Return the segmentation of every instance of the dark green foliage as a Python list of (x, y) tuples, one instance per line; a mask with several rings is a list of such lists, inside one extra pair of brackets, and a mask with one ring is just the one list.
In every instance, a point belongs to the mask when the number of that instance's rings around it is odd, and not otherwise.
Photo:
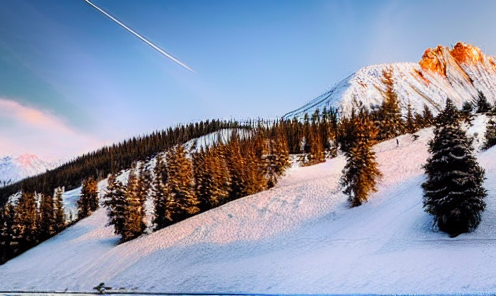
[(456, 118), (455, 108), (449, 99), (445, 109), (439, 114), (434, 133), (434, 139), (429, 142), (429, 151), (431, 155), (424, 167), (428, 179), (422, 185), (424, 192), (424, 208), (426, 212), (434, 216), (434, 222), (440, 230), (454, 236), (458, 234), (475, 230), (481, 219), (481, 214), (485, 208), (484, 198), (487, 192), (482, 186), (484, 178), (484, 170), (479, 166), (473, 153), (472, 140), (467, 137)]
[(114, 229), (114, 233), (119, 235), (123, 235), (125, 229), (126, 213), (126, 193), (125, 186), (119, 181), (117, 181), (115, 175), (111, 174), (108, 178), (108, 182), (107, 191), (104, 197), (105, 201), (105, 205), (107, 209), (107, 215), (109, 220), (107, 225), (113, 225)]
[(51, 237), (55, 232), (54, 226), (55, 224), (55, 217), (54, 204), (53, 195), (41, 194), (41, 200), (39, 220), (38, 240), (43, 241)]
[(65, 229), (66, 225), (65, 213), (63, 205), (63, 201), (62, 196), (63, 192), (62, 188), (58, 188), (55, 190), (54, 205), (54, 223), (53, 227), (54, 233), (58, 233)]
[(14, 235), (13, 239), (16, 244), (15, 253), (21, 253), (37, 244), (38, 240), (38, 213), (34, 193), (23, 192), (17, 203), (14, 216)]
[(8, 260), (14, 256), (14, 246), (12, 243), (14, 239), (14, 226), (15, 210), (13, 205), (8, 204), (3, 207), (0, 207), (0, 265), (4, 263)]
[(347, 162), (343, 171), (343, 175), (341, 179), (341, 185), (345, 187), (343, 192), (348, 195), (351, 206), (356, 207), (367, 201), (369, 194), (376, 191), (376, 180), (382, 175), (377, 167), (377, 163), (375, 159), (375, 154), (372, 150), (372, 140), (377, 135), (377, 131), (373, 123), (364, 113), (357, 117), (350, 123), (354, 140), (350, 148), (345, 154)]
[(427, 105), (424, 105), (424, 109), (422, 115), (423, 120), (422, 124), (422, 128), (430, 127), (430, 126), (434, 125), (435, 121), (435, 119), (432, 113)]
[(476, 113), (485, 113), (489, 112), (492, 108), (491, 104), (487, 101), (487, 99), (484, 94), (480, 91), (478, 93), (477, 108)]
[(384, 96), (384, 100), (375, 117), (376, 121), (375, 123), (378, 129), (377, 140), (381, 141), (393, 138), (404, 133), (404, 123), (401, 117), (401, 110), (396, 92), (394, 90), (394, 83), (392, 75), (393, 73), (392, 68), (387, 70), (383, 71), (383, 82), (386, 86), (386, 90), (383, 92)]
[(154, 174), (155, 176), (152, 189), (152, 192), (154, 204), (154, 212), (155, 214), (152, 222), (155, 226), (155, 230), (159, 230), (165, 227), (170, 224), (166, 217), (166, 211), (167, 209), (166, 200), (169, 195), (169, 191), (167, 186), (168, 180), (168, 168), (161, 155), (159, 155), (154, 169)]
[(98, 199), (98, 193), (97, 182), (91, 177), (84, 181), (83, 182), (81, 193), (81, 196), (77, 203), (78, 205), (78, 221), (89, 216), (99, 208)]
[(419, 130), (419, 127), (415, 118), (414, 114), (412, 112), (411, 105), (412, 104), (408, 103), (407, 110), (407, 116), (405, 124), (405, 131), (408, 133), (412, 134)]
[(495, 145), (496, 145), (496, 121), (492, 117), (487, 123), (486, 127), (485, 138), (485, 142), (482, 148), (482, 149), (486, 150), (490, 148)]
[(435, 124), (437, 128), (437, 126), (452, 125), (459, 122), (460, 118), (461, 120), (461, 115), (458, 109), (454, 106), (452, 101), (448, 98), (446, 102), (446, 106), (444, 110), (438, 114), (435, 120)]

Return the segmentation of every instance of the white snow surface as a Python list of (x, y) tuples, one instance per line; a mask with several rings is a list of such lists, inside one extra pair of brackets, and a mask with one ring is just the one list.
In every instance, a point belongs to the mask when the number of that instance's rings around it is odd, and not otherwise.
[(362, 68), (336, 84), (323, 94), (299, 108), (284, 115), (285, 118), (302, 117), (307, 112), (310, 116), (318, 108), (321, 112), (325, 107), (339, 110), (342, 115), (349, 115), (353, 107), (358, 108), (358, 102), (362, 103), (364, 107), (377, 106), (382, 103), (386, 86), (383, 81), (383, 70), (392, 69), (393, 88), (398, 96), (399, 102), (403, 115), (407, 114), (407, 107), (410, 102), (413, 112), (422, 113), (425, 104), (435, 115), (444, 108), (446, 99), (450, 98), (457, 107), (461, 108), (465, 101), (475, 103), (478, 97), (478, 91), (482, 92), (491, 104), (496, 103), (496, 66), (490, 62), (490, 57), (482, 55), (482, 61), (475, 63), (468, 62), (464, 63), (457, 62), (451, 55), (448, 49), (444, 48), (437, 58), (443, 65), (447, 75), (443, 75), (424, 69), (417, 63), (397, 63), (374, 65)]
[(116, 289), (121, 287), (129, 290), (192, 293), (190, 292), (279, 293), (335, 293), (339, 294), (362, 293), (383, 294), (496, 293), (496, 182), (496, 147), (481, 153), (477, 157), (486, 170), (487, 208), (476, 231), (453, 238), (432, 229), (432, 217), (423, 211), (421, 184), (424, 180), (422, 165), (428, 156), (427, 143), (432, 136), (432, 128), (417, 132), (418, 140), (408, 134), (398, 137), (399, 145), (393, 140), (376, 145), (375, 150), (382, 176), (377, 190), (363, 206), (350, 209), (338, 183), (346, 160), (341, 156), (318, 165), (291, 169), (275, 188), (235, 201), (191, 218), (167, 228), (126, 243), (118, 245), (119, 237), (114, 235), (112, 227), (105, 227), (107, 220), (105, 209), (100, 210), (51, 239), (1, 266), (0, 271), (0, 290), (52, 290), (89, 291), (101, 282)]
[(22, 154), (20, 155), (10, 155), (0, 158), (0, 187), (14, 183), (22, 179), (42, 173), (43, 173), (47, 170), (55, 168), (57, 164), (43, 160), (32, 154)]

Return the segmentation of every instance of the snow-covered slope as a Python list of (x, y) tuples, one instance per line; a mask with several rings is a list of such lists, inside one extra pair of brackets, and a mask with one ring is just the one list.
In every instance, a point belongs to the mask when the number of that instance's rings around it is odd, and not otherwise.
[(45, 172), (46, 170), (54, 168), (55, 164), (43, 160), (32, 154), (24, 154), (20, 155), (12, 155), (4, 157), (0, 159), (0, 187), (10, 184), (30, 176), (36, 175)]
[[(312, 293), (496, 293), (496, 185), (493, 181), (496, 177), (496, 147), (481, 153), (478, 161), (486, 168), (487, 208), (478, 229), (473, 233), (451, 238), (432, 229), (432, 218), (422, 210), (422, 192), (420, 186), (424, 179), (422, 165), (428, 156), (426, 144), (432, 136), (432, 129), (419, 131), (417, 141), (410, 134), (399, 137), (399, 147), (394, 139), (375, 146), (379, 167), (383, 174), (378, 192), (372, 195), (369, 202), (358, 208), (350, 209), (339, 185), (339, 180), (345, 161), (341, 156), (316, 166), (291, 169), (275, 188), (227, 204), (162, 230), (117, 246), (119, 238), (112, 233), (112, 227), (105, 227), (107, 220), (104, 209), (100, 209), (92, 216), (83, 220), (62, 233), (0, 267), (0, 290), (79, 290), (88, 291), (101, 282), (114, 288), (136, 289), (140, 291), (183, 292)], [(483, 132), (475, 128), (478, 124), (470, 132)]]
[(349, 114), (353, 106), (357, 106), (357, 102), (362, 102), (367, 108), (371, 105), (380, 105), (384, 98), (383, 92), (386, 88), (383, 72), (387, 70), (392, 70), (393, 87), (398, 96), (404, 114), (410, 101), (414, 111), (421, 113), (425, 104), (435, 114), (443, 108), (447, 98), (451, 98), (459, 109), (465, 101), (475, 102), (478, 97), (478, 91), (482, 92), (491, 103), (496, 102), (496, 64), (492, 57), (484, 55), (479, 48), (459, 42), (452, 50), (442, 46), (427, 50), (419, 63), (402, 63), (375, 65), (362, 68), (334, 86), (328, 91), (301, 107), (283, 116), (287, 118), (300, 117), (307, 113), (312, 114), (317, 108), (322, 111), (324, 107), (337, 109), (345, 115)]

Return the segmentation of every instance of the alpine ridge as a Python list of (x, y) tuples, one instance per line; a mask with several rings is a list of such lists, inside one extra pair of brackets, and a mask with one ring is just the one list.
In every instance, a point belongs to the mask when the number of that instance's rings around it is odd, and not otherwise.
[(11, 155), (0, 158), (0, 187), (8, 185), (28, 177), (42, 173), (49, 169), (55, 168), (55, 164), (50, 163), (39, 158), (35, 155), (27, 153), (19, 155)]
[(382, 104), (386, 87), (384, 80), (384, 72), (388, 71), (392, 73), (393, 89), (397, 93), (402, 113), (406, 114), (409, 102), (414, 112), (421, 113), (425, 105), (430, 108), (433, 113), (437, 114), (444, 106), (447, 98), (451, 98), (456, 107), (461, 108), (465, 101), (475, 103), (480, 94), (484, 95), (492, 104), (496, 101), (496, 64), (493, 57), (484, 54), (479, 48), (465, 43), (459, 42), (451, 49), (445, 46), (438, 46), (433, 49), (427, 49), (418, 63), (397, 63), (374, 65), (362, 68), (336, 84), (324, 93), (301, 107), (284, 115), (284, 118), (302, 117), (305, 113), (312, 114), (317, 109), (332, 108), (338, 110), (341, 116), (346, 116), (361, 104), (368, 108)]

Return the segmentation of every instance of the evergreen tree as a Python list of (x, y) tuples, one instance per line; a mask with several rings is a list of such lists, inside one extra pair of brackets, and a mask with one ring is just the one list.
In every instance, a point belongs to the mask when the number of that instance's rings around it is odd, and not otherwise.
[(424, 107), (422, 115), (423, 119), (423, 123), (422, 127), (429, 127), (433, 125), (435, 121), (435, 119), (433, 115), (428, 106), (424, 104)]
[(460, 112), (463, 119), (470, 124), (473, 118), (472, 112), (473, 106), (470, 102), (466, 101), (465, 101)]
[(87, 217), (97, 210), (99, 206), (98, 201), (98, 193), (97, 182), (91, 177), (83, 181), (80, 200), (79, 198), (78, 203), (78, 218), (79, 220)]
[(409, 101), (407, 108), (407, 116), (405, 126), (407, 134), (408, 133), (412, 134), (418, 131), (418, 126), (411, 109), (411, 105)]
[(454, 236), (458, 234), (475, 230), (481, 219), (481, 214), (485, 207), (484, 197), (486, 196), (486, 191), (482, 186), (484, 178), (484, 170), (479, 166), (473, 153), (472, 140), (467, 137), (454, 113), (455, 108), (449, 99), (445, 109), (439, 114), (434, 133), (434, 139), (429, 142), (429, 151), (431, 155), (424, 167), (428, 179), (422, 185), (424, 192), (424, 208), (426, 212), (434, 216), (434, 222), (440, 230)]
[(386, 90), (384, 92), (384, 100), (379, 111), (378, 122), (375, 123), (378, 125), (379, 132), (377, 137), (379, 141), (393, 138), (403, 133), (404, 131), (404, 125), (403, 121), (401, 117), (401, 111), (398, 98), (396, 93), (394, 90), (394, 83), (392, 75), (394, 70), (388, 69), (383, 71), (383, 82), (386, 86)]
[(186, 152), (181, 144), (167, 152), (167, 160), (169, 173), (168, 184), (169, 193), (165, 201), (166, 211), (165, 216), (169, 222), (168, 223), (169, 225), (185, 219), (199, 211), (198, 202), (194, 193), (193, 184), (193, 174), (190, 160), (186, 156)]
[(375, 159), (375, 154), (372, 150), (372, 144), (371, 140), (376, 136), (377, 131), (373, 123), (369, 120), (367, 116), (359, 116), (353, 120), (352, 124), (354, 131), (353, 133), (356, 140), (353, 143), (349, 151), (345, 153), (347, 162), (343, 171), (343, 175), (341, 179), (341, 183), (345, 188), (343, 192), (349, 196), (349, 200), (352, 207), (358, 206), (367, 201), (369, 194), (376, 191), (376, 179), (382, 175), (377, 167), (377, 163)]
[(134, 164), (128, 178), (128, 183), (125, 190), (124, 197), (125, 195), (124, 210), (124, 222), (122, 234), (122, 241), (128, 241), (133, 239), (137, 237), (142, 234), (145, 228), (144, 219), (144, 210), (142, 207), (142, 199), (140, 195), (140, 189), (139, 178), (136, 174), (136, 168)]
[(489, 149), (490, 148), (495, 145), (496, 145), (496, 122), (493, 117), (487, 122), (486, 127), (485, 138), (485, 142), (482, 148), (485, 150)]
[(452, 101), (448, 98), (446, 102), (446, 106), (444, 110), (438, 114), (435, 120), (435, 123), (436, 127), (439, 126), (448, 125), (452, 125), (459, 122), (461, 118), (461, 115), (458, 109), (454, 106)]
[(54, 203), (53, 196), (51, 195), (41, 193), (41, 199), (39, 223), (39, 229), (38, 236), (40, 241), (43, 241), (51, 237), (55, 233), (54, 227), (55, 223), (54, 208)]
[(480, 91), (478, 91), (477, 109), (476, 113), (485, 113), (489, 112), (492, 108), (491, 104), (488, 102), (484, 94)]
[(14, 206), (10, 204), (6, 204), (4, 207), (0, 208), (0, 265), (4, 263), (8, 260), (13, 257), (14, 252), (12, 243), (14, 236), (14, 217), (15, 211)]
[(246, 164), (245, 160), (242, 156), (241, 149), (238, 136), (235, 134), (233, 134), (230, 143), (226, 147), (226, 156), (228, 164), (228, 167), (230, 178), (229, 200), (235, 200), (242, 197), (248, 195), (248, 182), (246, 174)]
[(23, 191), (21, 196), (19, 199), (15, 208), (14, 219), (14, 235), (13, 240), (15, 244), (17, 244), (15, 252), (20, 253), (36, 245), (38, 241), (37, 232), (38, 234), (38, 212), (34, 193), (25, 192)]
[(55, 217), (54, 225), (54, 229), (55, 233), (58, 233), (65, 229), (66, 225), (65, 212), (64, 210), (62, 194), (63, 194), (63, 189), (59, 187), (55, 190), (54, 207), (54, 219)]
[(114, 174), (110, 174), (108, 178), (108, 184), (106, 192), (104, 196), (105, 201), (104, 205), (105, 205), (107, 209), (107, 213), (108, 221), (107, 226), (113, 225), (114, 229), (114, 233), (119, 235), (123, 235), (125, 230), (126, 212), (126, 194), (124, 186), (121, 182), (117, 180)]
[(153, 184), (152, 191), (154, 206), (154, 214), (153, 223), (155, 226), (155, 230), (159, 230), (165, 227), (170, 224), (166, 217), (166, 211), (167, 209), (166, 200), (169, 195), (169, 190), (167, 186), (168, 180), (168, 169), (166, 164), (163, 159), (159, 154), (154, 170), (154, 175), (155, 175)]

